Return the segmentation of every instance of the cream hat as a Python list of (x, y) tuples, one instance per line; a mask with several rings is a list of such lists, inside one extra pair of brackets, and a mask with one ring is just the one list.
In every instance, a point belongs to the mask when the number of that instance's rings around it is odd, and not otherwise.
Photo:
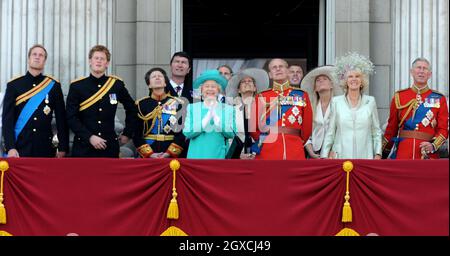
[(226, 96), (229, 97), (234, 98), (238, 96), (238, 89), (240, 81), (246, 77), (251, 77), (255, 80), (256, 84), (255, 83), (256, 89), (256, 93), (260, 92), (268, 88), (269, 86), (269, 77), (266, 71), (262, 69), (256, 68), (249, 68), (244, 70), (243, 70), (234, 75), (229, 81), (226, 90)]
[(323, 75), (327, 76), (331, 81), (332, 85), (333, 88), (332, 88), (334, 96), (340, 95), (344, 92), (335, 79), (333, 75), (333, 72), (335, 72), (335, 68), (336, 67), (327, 65), (328, 66), (324, 66), (318, 67), (314, 69), (307, 73), (303, 79), (301, 83), (301, 89), (305, 90), (308, 93), (309, 97), (313, 104), (315, 104), (316, 98), (315, 85), (315, 81), (318, 76)]

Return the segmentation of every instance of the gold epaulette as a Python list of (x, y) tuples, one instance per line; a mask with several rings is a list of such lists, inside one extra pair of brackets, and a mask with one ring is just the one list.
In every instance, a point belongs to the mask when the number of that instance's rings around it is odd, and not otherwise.
[(150, 96), (145, 96), (147, 97), (144, 97), (135, 101), (136, 106), (137, 105), (142, 101), (146, 99), (150, 98)]
[(58, 83), (60, 83), (60, 81), (54, 78), (54, 77), (50, 75), (45, 75), (48, 77)]
[(71, 81), (71, 85), (73, 83), (75, 83), (82, 80), (86, 79), (88, 77), (82, 76), (84, 77), (81, 77), (77, 79)]
[(16, 76), (12, 78), (12, 79), (7, 82), (8, 83), (12, 82), (22, 77), (24, 77), (24, 75), (18, 75), (20, 76)]
[(114, 78), (123, 82), (123, 79), (115, 75), (110, 75), (108, 76)]

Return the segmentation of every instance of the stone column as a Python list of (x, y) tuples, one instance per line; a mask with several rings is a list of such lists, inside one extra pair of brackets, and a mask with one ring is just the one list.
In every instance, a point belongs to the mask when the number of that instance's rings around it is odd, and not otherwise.
[(336, 43), (335, 56), (338, 57), (346, 54), (348, 51), (357, 52), (366, 56), (370, 57), (370, 0), (335, 0), (335, 6), (336, 10), (335, 14), (336, 22), (336, 32), (335, 30)]
[(391, 93), (399, 89), (407, 88), (412, 84), (412, 80), (409, 71), (412, 61), (418, 57), (425, 57), (431, 62), (433, 75), (430, 81), (430, 87), (443, 93), (448, 97), (448, 90), (449, 78), (448, 74), (449, 60), (449, 2), (446, 0), (430, 0), (426, 1), (416, 0), (398, 0), (393, 2), (394, 21), (395, 25), (393, 30), (394, 46), (394, 87)]
[(104, 44), (111, 49), (112, 43), (112, 28), (113, 0), (67, 0), (63, 1), (45, 0), (1, 0), (0, 5), (0, 77), (1, 91), (5, 90), (6, 82), (15, 76), (24, 74), (27, 69), (27, 53), (29, 48), (36, 43), (43, 44), (46, 48), (49, 55), (44, 73), (52, 75), (61, 81), (64, 94), (67, 94), (70, 81), (79, 77), (87, 75), (89, 70), (88, 61), (88, 51), (94, 44)]
[(145, 73), (152, 67), (160, 67), (164, 68), (169, 76), (170, 72), (169, 65), (171, 54), (171, 1), (163, 0), (137, 0), (137, 27), (136, 32), (137, 36), (136, 47), (136, 60), (137, 64), (136, 73), (136, 98), (138, 99), (148, 95), (148, 89), (145, 83), (144, 78)]

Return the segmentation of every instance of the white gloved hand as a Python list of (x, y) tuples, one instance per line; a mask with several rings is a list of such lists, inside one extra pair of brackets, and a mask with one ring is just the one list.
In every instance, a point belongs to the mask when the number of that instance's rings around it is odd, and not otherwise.
[(205, 129), (206, 129), (206, 128), (210, 122), (210, 121), (212, 117), (211, 108), (202, 120), (202, 128)]
[(216, 115), (215, 114), (213, 118), (214, 124), (216, 127), (220, 127), (221, 126), (221, 122), (220, 118)]

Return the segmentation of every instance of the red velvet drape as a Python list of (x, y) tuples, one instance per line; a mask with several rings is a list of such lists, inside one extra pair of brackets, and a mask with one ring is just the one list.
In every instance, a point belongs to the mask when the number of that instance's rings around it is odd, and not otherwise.
[[(176, 183), (180, 216), (179, 220), (167, 220), (166, 215), (172, 192), (172, 172), (169, 167), (170, 160), (117, 159), (6, 159), (11, 167), (5, 174), (4, 195), (8, 224), (0, 225), (0, 229), (15, 235), (51, 235), (62, 236), (72, 233), (82, 235), (159, 235), (170, 226), (174, 225), (190, 235), (271, 235), (334, 235), (344, 227), (341, 220), (345, 191), (345, 173), (340, 160), (272, 161), (212, 160), (191, 160), (181, 159), (181, 168), (177, 173)], [(353, 212), (353, 222), (345, 225), (361, 234), (376, 233), (380, 235), (449, 235), (449, 173), (448, 160), (424, 161), (396, 160), (353, 160), (354, 168), (350, 176), (350, 202)]]

